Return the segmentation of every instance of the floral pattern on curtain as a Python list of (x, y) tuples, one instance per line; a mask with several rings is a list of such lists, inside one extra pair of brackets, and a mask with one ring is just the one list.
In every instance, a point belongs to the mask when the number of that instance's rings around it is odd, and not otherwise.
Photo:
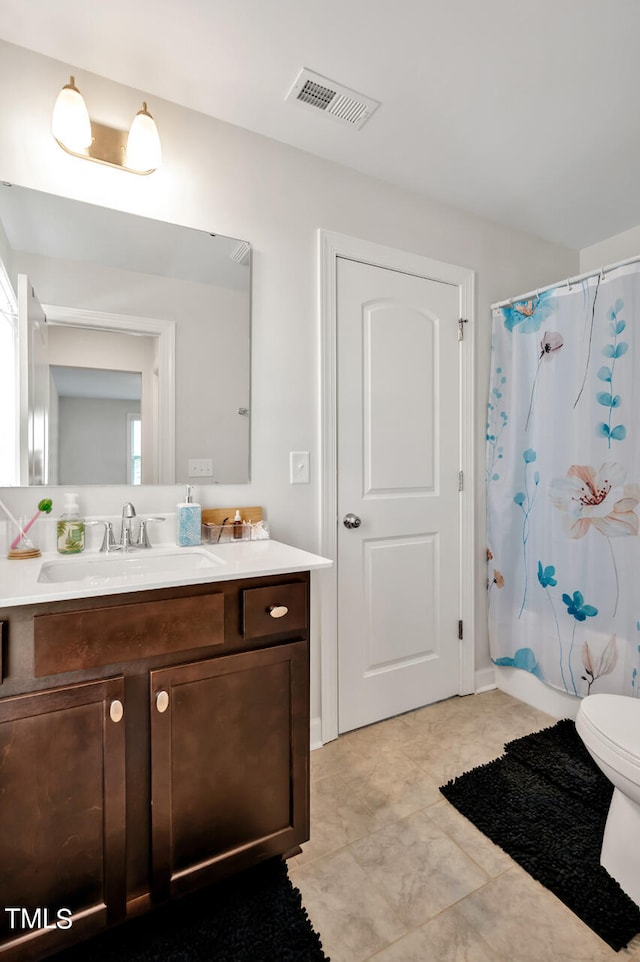
[(487, 424), (486, 475), (487, 487), (489, 636), (493, 663), (525, 669), (550, 686), (579, 697), (596, 691), (640, 695), (640, 264), (605, 271), (572, 285), (563, 285), (493, 311), (492, 362)]

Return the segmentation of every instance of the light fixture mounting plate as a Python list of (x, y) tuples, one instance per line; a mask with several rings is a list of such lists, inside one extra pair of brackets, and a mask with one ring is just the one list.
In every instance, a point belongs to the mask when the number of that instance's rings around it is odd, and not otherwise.
[(60, 147), (69, 154), (76, 157), (90, 160), (140, 175), (147, 175), (153, 172), (156, 168), (141, 171), (127, 166), (125, 162), (128, 132), (99, 123), (91, 119), (92, 142), (89, 147), (80, 152), (71, 150), (61, 141), (55, 138)]

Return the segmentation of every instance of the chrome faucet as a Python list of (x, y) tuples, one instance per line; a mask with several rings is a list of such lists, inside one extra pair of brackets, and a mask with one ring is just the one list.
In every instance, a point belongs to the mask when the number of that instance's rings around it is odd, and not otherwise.
[(135, 539), (132, 525), (133, 519), (137, 517), (135, 509), (131, 502), (125, 502), (122, 509), (120, 540), (116, 542), (111, 521), (102, 520), (86, 521), (85, 524), (94, 526), (103, 525), (105, 529), (104, 536), (100, 551), (107, 553), (115, 551), (128, 551), (134, 548), (152, 548), (148, 533), (148, 524), (152, 522), (156, 523), (165, 521), (166, 517), (149, 517), (140, 519)]
[(162, 522), (166, 520), (164, 517), (148, 517), (140, 520), (137, 540), (136, 541), (136, 546), (140, 548), (151, 548), (152, 546), (148, 534), (148, 529), (147, 527), (150, 522)]
[(112, 525), (111, 521), (103, 520), (90, 520), (85, 522), (85, 526), (95, 526), (104, 525), (105, 528), (103, 540), (100, 551), (106, 553), (119, 549), (119, 545), (116, 544)]
[(131, 521), (136, 517), (135, 508), (131, 502), (125, 502), (122, 508), (122, 515), (120, 539), (119, 543), (121, 550), (125, 551), (133, 546)]

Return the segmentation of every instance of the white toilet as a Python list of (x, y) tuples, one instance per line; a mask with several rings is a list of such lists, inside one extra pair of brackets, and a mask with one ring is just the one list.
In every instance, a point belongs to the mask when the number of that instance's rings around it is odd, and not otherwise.
[(614, 791), (607, 819), (600, 859), (600, 863), (620, 885), (636, 904), (640, 905), (640, 700), (629, 696), (610, 694), (594, 694), (583, 698), (576, 719), (576, 729), (585, 746), (602, 772), (614, 784)]

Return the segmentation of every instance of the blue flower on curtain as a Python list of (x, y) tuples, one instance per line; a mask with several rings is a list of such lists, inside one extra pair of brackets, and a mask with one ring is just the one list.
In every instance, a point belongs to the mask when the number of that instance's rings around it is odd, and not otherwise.
[(563, 602), (567, 607), (567, 613), (575, 618), (576, 621), (581, 622), (585, 621), (587, 617), (595, 617), (598, 613), (598, 609), (591, 605), (584, 603), (584, 598), (581, 592), (576, 590), (571, 597), (568, 593), (563, 593), (562, 598)]
[(566, 691), (569, 691), (564, 672), (562, 639), (557, 615), (551, 595), (548, 589), (557, 585), (557, 580), (555, 576), (556, 571), (555, 566), (551, 565), (543, 567), (542, 562), (538, 560), (538, 579), (539, 583), (544, 590), (554, 619), (559, 647), (559, 665), (562, 682)]
[(609, 410), (608, 421), (597, 423), (597, 435), (607, 439), (609, 449), (613, 440), (622, 441), (626, 436), (626, 428), (622, 423), (611, 428), (612, 412), (621, 405), (621, 396), (613, 393), (613, 384), (615, 373), (616, 361), (628, 352), (628, 343), (624, 341), (618, 341), (618, 335), (625, 331), (626, 323), (624, 319), (618, 319), (618, 315), (623, 308), (624, 302), (619, 298), (607, 315), (610, 322), (610, 330), (613, 340), (603, 348), (603, 354), (611, 360), (611, 364), (602, 366), (597, 373), (597, 378), (609, 385), (608, 389), (597, 393), (596, 398), (598, 403)]
[(540, 585), (544, 588), (557, 585), (557, 579), (554, 577), (555, 573), (555, 566), (548, 566), (544, 568), (539, 560), (538, 565), (538, 578)]
[(568, 663), (574, 694), (577, 694), (577, 687), (575, 681), (572, 664), (573, 651), (575, 640), (575, 635), (577, 623), (586, 621), (586, 617), (595, 617), (598, 613), (598, 609), (591, 605), (585, 604), (583, 594), (576, 590), (571, 597), (569, 594), (563, 593), (562, 598), (563, 602), (567, 607), (567, 614), (574, 617), (574, 622), (571, 641), (568, 658)]
[(529, 299), (511, 303), (505, 307), (501, 308), (504, 319), (504, 326), (509, 331), (513, 331), (516, 327), (522, 333), (530, 333), (538, 331), (543, 321), (552, 313), (554, 309), (550, 299), (555, 291), (549, 290)]
[(565, 530), (570, 538), (577, 539), (584, 537), (591, 526), (605, 537), (610, 549), (616, 584), (616, 593), (613, 614), (616, 614), (619, 596), (619, 585), (616, 561), (611, 542), (612, 537), (638, 535), (640, 524), (635, 508), (640, 501), (640, 484), (625, 484), (626, 470), (623, 465), (615, 462), (605, 462), (596, 473), (593, 467), (584, 465), (571, 465), (565, 478), (555, 479), (549, 484), (549, 496), (553, 504), (564, 513)]
[(525, 483), (525, 491), (517, 492), (513, 499), (515, 504), (520, 508), (523, 514), (522, 533), (524, 572), (524, 587), (522, 601), (518, 618), (521, 616), (525, 606), (528, 587), (527, 554), (527, 543), (529, 535), (529, 517), (534, 505), (540, 478), (539, 472), (535, 471), (533, 479), (535, 487), (533, 493), (530, 493), (527, 469), (529, 465), (535, 461), (537, 456), (535, 451), (529, 448), (524, 451), (522, 456), (525, 463), (524, 479)]
[(513, 667), (525, 670), (534, 675), (541, 680), (543, 680), (543, 676), (535, 655), (531, 648), (521, 648), (516, 651), (513, 656), (504, 656), (493, 660), (496, 665), (508, 667)]

